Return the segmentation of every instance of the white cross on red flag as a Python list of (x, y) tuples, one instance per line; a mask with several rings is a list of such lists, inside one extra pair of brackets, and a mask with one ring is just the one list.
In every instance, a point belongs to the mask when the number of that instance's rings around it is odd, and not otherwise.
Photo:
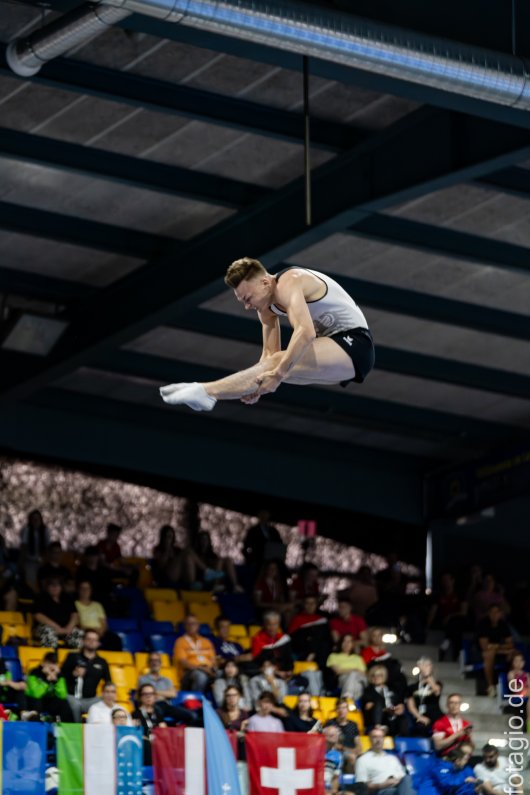
[(324, 791), (324, 761), (326, 749), (324, 736), (285, 732), (281, 733), (251, 732), (246, 735), (246, 744), (250, 789), (250, 795), (321, 795)]

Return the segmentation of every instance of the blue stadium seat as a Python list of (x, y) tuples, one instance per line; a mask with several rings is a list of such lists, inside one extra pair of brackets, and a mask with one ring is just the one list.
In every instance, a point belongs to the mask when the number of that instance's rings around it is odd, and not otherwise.
[(126, 633), (138, 631), (138, 622), (136, 618), (115, 618), (109, 617), (107, 621), (109, 630), (116, 633)]
[(10, 660), (18, 659), (18, 649), (14, 646), (0, 646), (0, 658), (5, 660), (12, 659)]
[(12, 681), (21, 681), (23, 678), (23, 674), (21, 664), (18, 659), (6, 659), (5, 662), (6, 669), (11, 675)]
[(149, 620), (141, 620), (141, 632), (145, 637), (149, 637), (150, 635), (171, 634), (175, 632), (173, 624), (169, 621), (158, 621), (149, 619)]
[(138, 632), (117, 632), (116, 634), (119, 636), (122, 643), (122, 650), (133, 653), (143, 651), (145, 647), (145, 643), (143, 635)]
[(404, 757), (404, 761), (407, 772), (411, 775), (414, 788), (417, 792), (421, 792), (421, 785), (431, 765), (436, 757), (432, 751), (430, 754), (412, 753), (406, 753)]
[(399, 755), (403, 756), (408, 753), (428, 753), (432, 752), (432, 744), (430, 738), (400, 737), (395, 737), (394, 740), (395, 744), (395, 748)]
[(173, 650), (175, 642), (178, 636), (176, 632), (171, 634), (154, 634), (150, 635), (148, 640), (151, 650), (156, 651), (163, 652), (169, 655), (171, 659), (173, 654)]

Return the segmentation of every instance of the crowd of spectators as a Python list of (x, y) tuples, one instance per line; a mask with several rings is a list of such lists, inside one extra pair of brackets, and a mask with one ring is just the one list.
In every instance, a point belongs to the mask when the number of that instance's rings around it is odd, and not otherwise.
[[(421, 656), (413, 682), (408, 680), (382, 627), (390, 627), (403, 642), (419, 636), (429, 627), (444, 630), (439, 659), (457, 656), (465, 634), (473, 632), (477, 654), (482, 656), (487, 692), (494, 695), (496, 671), (501, 663), (526, 699), (528, 687), (524, 656), (516, 648), (508, 601), (496, 579), (474, 567), (464, 588), (459, 588), (454, 574), (445, 573), (429, 605), (422, 597), (411, 601), (406, 579), (394, 557), (377, 577), (363, 565), (346, 590), (336, 595), (336, 610), (322, 612), (322, 575), (310, 561), (293, 574), (286, 569), (284, 543), (264, 512), (248, 531), (243, 546), (245, 566), (236, 568), (232, 559), (216, 555), (207, 532), (199, 530), (185, 547), (177, 545), (174, 528), (163, 526), (149, 562), (152, 585), (159, 588), (208, 590), (214, 595), (227, 591), (251, 606), (261, 626), (246, 649), (232, 637), (230, 618), (220, 614), (207, 632), (192, 611), (185, 616), (171, 656), (181, 691), (204, 694), (212, 700), (225, 727), (237, 733), (240, 755), (244, 754), (243, 734), (254, 731), (324, 733), (327, 745), (326, 788), (335, 791), (337, 771), (355, 773), (357, 783), (393, 795), (411, 795), (412, 783), (397, 759), (383, 752), (385, 736), (430, 738), (442, 764), (432, 770), (429, 786), (441, 795), (448, 781), (481, 779), (472, 791), (494, 792), (484, 779), (487, 772), (498, 769), (491, 748), (486, 748), (480, 772), (467, 770), (473, 729), (460, 713), (462, 698), (458, 693), (443, 694), (443, 683), (435, 674), (435, 661)], [(0, 544), (3, 608), (32, 614), (32, 642), (51, 649), (20, 681), (13, 681), (0, 658), (0, 699), (17, 718), (142, 726), (146, 764), (150, 764), (152, 729), (175, 724), (201, 725), (200, 703), (177, 704), (178, 689), (162, 672), (162, 656), (155, 648), (149, 652), (146, 670), (139, 675), (130, 704), (118, 703), (117, 689), (101, 650), (120, 650), (120, 636), (109, 629), (109, 617), (126, 615), (143, 600), (138, 568), (120, 552), (120, 527), (110, 523), (102, 540), (79, 557), (64, 552), (59, 541), (51, 541), (41, 513), (32, 511), (22, 532), (20, 552), (12, 554)], [(335, 714), (325, 721), (316, 710), (316, 698), (337, 697)], [(361, 754), (359, 725), (370, 735), (371, 751)], [(28, 642), (14, 634), (3, 643)], [(61, 665), (56, 651), (70, 650)]]

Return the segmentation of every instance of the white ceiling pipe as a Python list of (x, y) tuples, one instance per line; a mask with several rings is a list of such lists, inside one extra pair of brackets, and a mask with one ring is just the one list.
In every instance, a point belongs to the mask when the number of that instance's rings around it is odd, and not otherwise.
[[(529, 71), (523, 59), (384, 25), (349, 15), (295, 2), (260, 2), (256, 0), (109, 0), (107, 4), (131, 13), (147, 15), (233, 37), (317, 58), (482, 100), (525, 110), (530, 109)], [(25, 62), (25, 48), (19, 57), (19, 62)]]

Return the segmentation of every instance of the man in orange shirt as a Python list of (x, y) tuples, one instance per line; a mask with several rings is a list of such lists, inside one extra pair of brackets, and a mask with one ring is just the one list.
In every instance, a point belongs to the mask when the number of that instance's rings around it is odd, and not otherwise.
[(184, 622), (185, 634), (178, 638), (175, 644), (173, 655), (174, 662), (178, 670), (181, 683), (181, 689), (200, 692), (204, 692), (209, 686), (216, 673), (216, 654), (213, 644), (205, 637), (199, 633), (199, 622), (195, 615), (188, 615)]

